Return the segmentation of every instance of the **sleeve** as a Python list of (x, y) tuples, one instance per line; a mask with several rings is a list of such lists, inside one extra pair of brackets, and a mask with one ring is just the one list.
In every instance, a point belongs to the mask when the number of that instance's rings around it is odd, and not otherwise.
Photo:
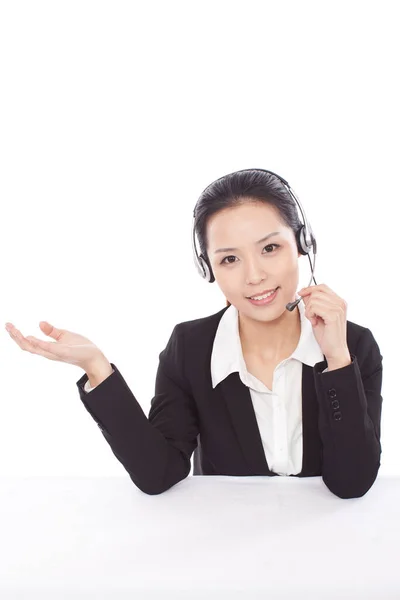
[(198, 415), (190, 385), (184, 374), (184, 344), (183, 333), (179, 325), (175, 326), (165, 349), (160, 353), (155, 385), (155, 394), (152, 399), (148, 419), (115, 364), (110, 363), (114, 372), (88, 394), (83, 390), (89, 378), (86, 373), (76, 382), (82, 402), (97, 424), (115, 456), (127, 471), (134, 484), (143, 492), (151, 495), (160, 494), (188, 476), (191, 466), (190, 458), (197, 445), (197, 437), (199, 433)]
[[(88, 393), (97, 387), (98, 386), (91, 386), (90, 383), (89, 378), (84, 385), (83, 388), (84, 392)], [(114, 373), (114, 368), (113, 371)]]
[(322, 373), (322, 368), (326, 363), (325, 359), (314, 366), (314, 377), (319, 407), (319, 429), (323, 447), (322, 466), (322, 478), (330, 491), (341, 498), (353, 498), (363, 496), (372, 486), (377, 476), (380, 465), (381, 448), (380, 437), (380, 428), (382, 404), (382, 356), (378, 345), (369, 329), (365, 328), (360, 337), (355, 354), (351, 354), (351, 364), (339, 369)]

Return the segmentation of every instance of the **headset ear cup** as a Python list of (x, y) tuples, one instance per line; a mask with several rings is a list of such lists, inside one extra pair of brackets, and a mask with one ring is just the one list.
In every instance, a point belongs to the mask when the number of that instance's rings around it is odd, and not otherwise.
[(208, 262), (204, 257), (202, 253), (199, 256), (199, 263), (200, 263), (204, 273), (204, 277), (206, 281), (211, 283), (215, 281), (215, 279), (213, 275), (211, 267)]
[(298, 250), (302, 255), (306, 255), (310, 253), (312, 247), (307, 247), (305, 237), (305, 227), (303, 224), (297, 231), (295, 235)]

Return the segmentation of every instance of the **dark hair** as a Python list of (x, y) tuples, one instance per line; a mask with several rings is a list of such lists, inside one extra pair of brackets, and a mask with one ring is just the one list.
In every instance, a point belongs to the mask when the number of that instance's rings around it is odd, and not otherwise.
[[(260, 201), (274, 206), (279, 213), (283, 223), (292, 229), (297, 241), (299, 232), (303, 224), (299, 218), (297, 204), (279, 178), (268, 172), (256, 169), (246, 169), (228, 174), (215, 181), (205, 189), (196, 203), (195, 212), (195, 229), (201, 252), (212, 272), (211, 266), (207, 251), (208, 244), (207, 233), (207, 223), (211, 216), (224, 209), (238, 206), (248, 202)], [(230, 302), (226, 299), (226, 305), (230, 306)]]

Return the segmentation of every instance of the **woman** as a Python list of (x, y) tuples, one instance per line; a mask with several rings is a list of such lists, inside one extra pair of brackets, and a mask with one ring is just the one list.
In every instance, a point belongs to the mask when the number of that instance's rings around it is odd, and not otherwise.
[[(7, 323), (11, 335), (23, 350), (83, 367), (85, 374), (76, 382), (81, 400), (100, 428), (111, 449), (138, 488), (149, 495), (162, 493), (189, 475), (194, 452), (194, 475), (214, 475), (321, 476), (330, 491), (343, 499), (363, 496), (375, 481), (379, 469), (381, 452), (380, 435), (382, 368), (382, 354), (370, 330), (346, 319), (347, 303), (325, 284), (308, 287), (296, 293), (299, 277), (299, 259), (302, 254), (299, 233), (302, 227), (295, 202), (278, 176), (263, 170), (249, 169), (226, 175), (207, 187), (195, 206), (195, 226), (203, 258), (210, 273), (209, 282), (216, 281), (227, 300), (227, 306), (215, 314), (176, 325), (164, 350), (160, 353), (154, 394), (148, 419), (117, 367), (87, 338), (41, 321), (41, 330), (57, 342), (46, 342), (31, 336), (24, 338), (16, 328)], [(298, 298), (302, 300), (293, 311), (287, 310), (287, 305)]]

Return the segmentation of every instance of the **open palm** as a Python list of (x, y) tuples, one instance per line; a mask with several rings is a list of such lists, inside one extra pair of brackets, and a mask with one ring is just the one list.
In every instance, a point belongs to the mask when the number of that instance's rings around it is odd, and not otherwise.
[(87, 338), (79, 334), (63, 329), (57, 328), (45, 321), (41, 321), (39, 325), (42, 332), (46, 335), (54, 339), (56, 341), (44, 341), (32, 336), (28, 336), (24, 337), (18, 329), (11, 323), (6, 323), (6, 328), (12, 338), (23, 350), (40, 355), (51, 360), (64, 362), (76, 365), (81, 367), (85, 370), (88, 366), (102, 354), (100, 349)]

